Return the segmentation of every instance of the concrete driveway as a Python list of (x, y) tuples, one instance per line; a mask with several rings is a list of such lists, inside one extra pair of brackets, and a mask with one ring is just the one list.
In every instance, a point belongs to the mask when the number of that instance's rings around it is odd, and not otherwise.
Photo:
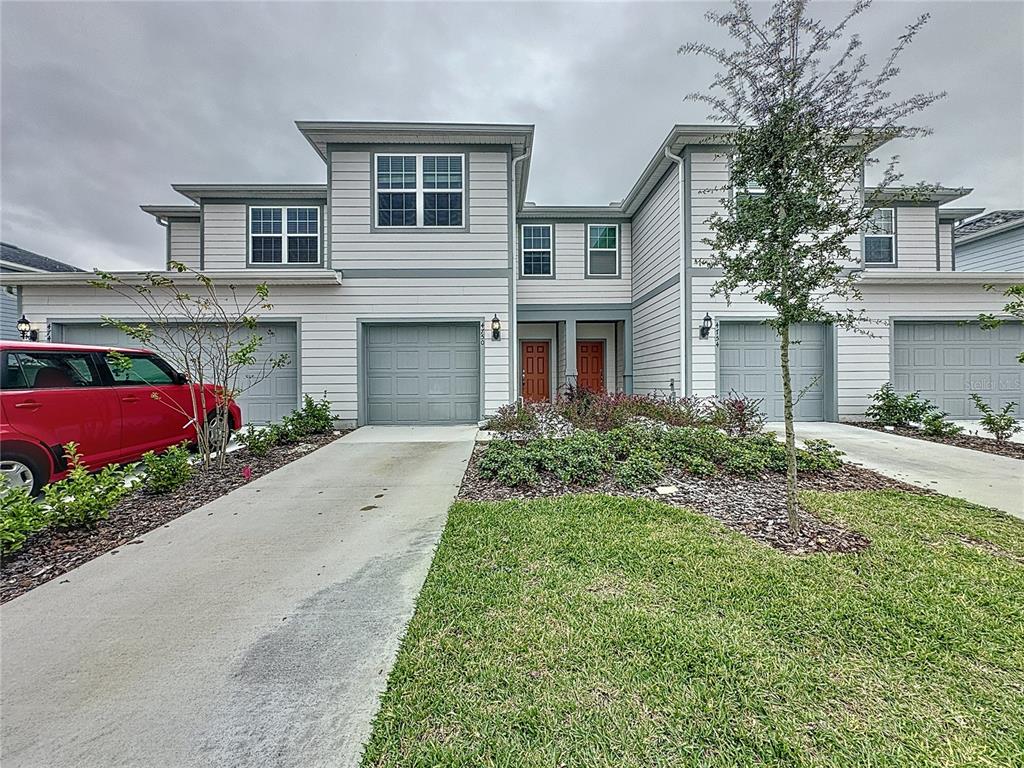
[[(995, 508), (1024, 519), (1024, 462), (1007, 457), (836, 423), (819, 422), (796, 424), (797, 440), (826, 439), (846, 453), (846, 459), (887, 476), (985, 506)], [(782, 424), (770, 424), (769, 428), (781, 436), (785, 432)]]
[(356, 764), (381, 692), (471, 452), (475, 428), (426, 429), (364, 428), (144, 536), (144, 542), (104, 555), (2, 607), (2, 764), (5, 768), (238, 766), (344, 766)]

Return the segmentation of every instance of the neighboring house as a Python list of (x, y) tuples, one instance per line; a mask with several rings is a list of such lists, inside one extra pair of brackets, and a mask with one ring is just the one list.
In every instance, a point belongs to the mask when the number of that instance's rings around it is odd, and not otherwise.
[(957, 227), (954, 233), (955, 267), (956, 271), (978, 271), (989, 272), (1024, 271), (1024, 210), (1000, 210), (973, 218)]
[(19, 289), (8, 280), (9, 273), (68, 272), (82, 272), (79, 268), (7, 243), (0, 242), (0, 340), (17, 340), (21, 338), (16, 326), (18, 319), (22, 316)]
[[(719, 273), (706, 266), (708, 221), (729, 181), (729, 146), (708, 143), (726, 129), (710, 126), (675, 126), (621, 202), (604, 206), (543, 206), (525, 202), (534, 136), (530, 125), (303, 122), (297, 127), (325, 164), (325, 185), (173, 185), (192, 205), (143, 207), (167, 230), (166, 259), (183, 262), (243, 291), (266, 281), (273, 307), (260, 325), (273, 352), (288, 352), (291, 362), (241, 398), (246, 417), (254, 422), (280, 418), (305, 394), (328, 397), (341, 422), (356, 424), (474, 423), (515, 398), (547, 400), (568, 385), (629, 392), (705, 396), (735, 391), (763, 398), (771, 419), (782, 416), (778, 350), (774, 335), (761, 323), (768, 311), (747, 297), (735, 297), (731, 305), (710, 292)], [(794, 360), (800, 419), (862, 419), (871, 394), (890, 379), (901, 389), (919, 389), (954, 416), (971, 416), (968, 395), (975, 390), (996, 403), (1024, 399), (1019, 365), (1010, 363), (1024, 340), (1019, 323), (990, 332), (964, 322), (1001, 307), (998, 294), (985, 291), (982, 283), (1020, 282), (1024, 275), (953, 272), (952, 229), (957, 221), (978, 212), (946, 207), (969, 190), (939, 189), (927, 199), (887, 204), (877, 215), (878, 230), (851, 240), (851, 269), (864, 270), (862, 307), (870, 321), (862, 334), (812, 324), (798, 328)], [(124, 340), (98, 320), (117, 309), (116, 297), (87, 285), (88, 276), (28, 275), (19, 278), (30, 318), (48, 323), (54, 340), (110, 343)], [(126, 301), (119, 310), (124, 320), (141, 319)]]

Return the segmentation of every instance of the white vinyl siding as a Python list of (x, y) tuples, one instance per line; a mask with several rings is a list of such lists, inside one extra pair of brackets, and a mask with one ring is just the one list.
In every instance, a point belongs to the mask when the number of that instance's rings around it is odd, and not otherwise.
[(196, 220), (172, 220), (168, 222), (170, 250), (169, 256), (170, 260), (182, 263), (191, 268), (198, 269), (200, 265), (200, 222)]
[(632, 299), (637, 299), (669, 278), (679, 274), (680, 262), (679, 239), (679, 195), (678, 172), (674, 167), (665, 175), (633, 217), (632, 224)]
[(944, 223), (940, 222), (939, 229), (939, 255), (940, 271), (952, 271), (953, 267), (953, 225), (950, 223)]
[(636, 394), (647, 394), (654, 393), (667, 396), (673, 383), (677, 395), (683, 394), (680, 390), (681, 362), (680, 345), (680, 288), (678, 283), (633, 309), (633, 389)]
[(247, 260), (246, 228), (247, 208), (245, 203), (230, 204), (207, 204), (203, 206), (202, 220), (204, 252), (203, 256), (204, 270), (228, 269), (241, 269), (245, 267)]
[(1024, 271), (1024, 226), (963, 244), (956, 244), (956, 271), (977, 271), (988, 272), (1013, 271), (1017, 272)]
[(929, 206), (900, 206), (895, 208), (896, 230), (896, 257), (898, 269), (902, 271), (936, 271), (936, 224), (937, 208)]
[[(318, 399), (326, 392), (334, 411), (342, 421), (355, 421), (357, 412), (357, 319), (460, 319), (488, 325), (496, 311), (505, 329), (509, 328), (508, 305), (508, 281), (503, 278), (464, 278), (457, 281), (439, 279), (346, 279), (343, 286), (270, 285), (271, 310), (262, 315), (261, 321), (301, 318), (299, 345), (301, 391)], [(23, 308), (33, 320), (44, 324), (48, 319), (73, 318), (98, 318), (103, 315), (118, 316), (119, 307), (125, 318), (138, 318), (130, 302), (89, 286), (34, 286), (25, 288), (28, 299)], [(483, 341), (484, 391), (484, 412), (489, 415), (509, 400), (509, 334), (504, 332), (500, 341), (493, 341), (487, 332)]]
[(506, 268), (510, 266), (509, 238), (508, 165), (506, 153), (490, 151), (471, 152), (467, 154), (468, 184), (465, 190), (468, 232), (460, 228), (373, 228), (372, 152), (366, 151), (333, 150), (330, 155), (330, 199), (331, 265), (336, 269)]
[(555, 279), (539, 280), (521, 279), (517, 285), (518, 304), (628, 303), (631, 299), (630, 285), (631, 267), (631, 229), (628, 221), (619, 225), (620, 269), (622, 279), (594, 279), (585, 277), (585, 223), (554, 223)]

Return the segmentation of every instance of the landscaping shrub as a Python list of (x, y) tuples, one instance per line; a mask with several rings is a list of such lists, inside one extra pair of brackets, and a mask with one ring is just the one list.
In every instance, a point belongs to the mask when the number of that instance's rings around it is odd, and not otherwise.
[(46, 527), (49, 522), (49, 518), (44, 508), (33, 500), (26, 489), (9, 487), (5, 482), (0, 492), (0, 555), (6, 556), (20, 550), (26, 541), (33, 533)]
[(146, 493), (153, 494), (160, 494), (167, 493), (181, 486), (192, 476), (193, 469), (189, 457), (189, 453), (185, 443), (168, 448), (163, 454), (157, 454), (153, 451), (146, 452), (142, 457), (142, 461), (145, 472), (143, 487)]
[(524, 446), (510, 440), (492, 440), (484, 449), (479, 460), (479, 469), (481, 476), (497, 480), (506, 486), (521, 487), (536, 485), (540, 479), (537, 471), (538, 453), (536, 448)]
[(280, 434), (280, 427), (275, 426), (267, 427), (260, 427), (250, 424), (244, 429), (236, 433), (236, 437), (248, 450), (252, 455), (260, 457), (267, 455), (271, 448), (277, 444)]
[(613, 474), (618, 484), (628, 489), (635, 489), (655, 483), (662, 476), (664, 469), (664, 464), (657, 453), (650, 449), (634, 450), (624, 462), (617, 465)]
[(602, 436), (592, 430), (580, 430), (565, 438), (551, 442), (550, 453), (554, 473), (564, 482), (572, 484), (589, 485), (596, 484), (607, 474), (611, 460), (611, 454)]
[(486, 422), (485, 429), (505, 433), (521, 433), (528, 434), (534, 431), (538, 425), (536, 404), (516, 402), (501, 406), (495, 414)]
[(723, 429), (727, 434), (741, 437), (760, 433), (767, 419), (761, 409), (763, 399), (754, 399), (733, 395), (723, 398), (717, 402), (718, 417), (715, 424)]
[(934, 409), (933, 403), (921, 397), (919, 392), (913, 392), (902, 396), (896, 392), (891, 383), (887, 382), (876, 392), (871, 397), (873, 404), (866, 409), (866, 415), (875, 422), (885, 426), (905, 426), (911, 423), (920, 423), (928, 413)]
[(707, 427), (698, 428), (682, 427), (668, 430), (660, 441), (660, 451), (663, 457), (670, 465), (682, 468), (683, 464), (687, 463), (690, 457), (696, 456), (715, 465), (722, 464), (735, 450), (732, 439), (718, 431)]
[(924, 416), (922, 420), (922, 432), (926, 435), (934, 437), (952, 437), (958, 435), (964, 431), (963, 427), (947, 419), (947, 414), (937, 410), (934, 410)]
[(289, 432), (298, 437), (316, 434), (324, 434), (332, 431), (334, 427), (334, 419), (331, 409), (331, 405), (325, 396), (319, 401), (314, 401), (308, 393), (303, 399), (303, 407), (294, 411), (283, 420)]
[(110, 465), (93, 474), (83, 463), (75, 442), (70, 442), (64, 447), (70, 471), (65, 478), (44, 488), (43, 504), (53, 524), (59, 528), (66, 528), (95, 525), (99, 520), (108, 518), (110, 512), (119, 500), (132, 491), (134, 483), (128, 479), (136, 465), (121, 467)]
[(1010, 401), (998, 413), (990, 406), (976, 393), (972, 393), (970, 397), (977, 408), (982, 414), (980, 421), (983, 429), (991, 434), (998, 441), (1004, 441), (1024, 429), (1014, 418), (1013, 413), (1018, 404)]
[(819, 439), (805, 441), (803, 449), (798, 450), (797, 457), (797, 466), (800, 471), (831, 471), (838, 470), (842, 465), (841, 457), (845, 454), (827, 440)]
[(625, 460), (633, 453), (637, 451), (655, 451), (664, 434), (664, 430), (646, 422), (633, 422), (624, 426), (615, 428), (605, 433), (605, 441), (614, 459)]

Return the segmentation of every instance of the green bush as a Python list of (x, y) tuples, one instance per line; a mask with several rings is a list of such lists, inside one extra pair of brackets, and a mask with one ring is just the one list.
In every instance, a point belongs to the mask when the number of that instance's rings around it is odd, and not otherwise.
[(896, 392), (891, 383), (887, 382), (876, 392), (871, 397), (873, 404), (868, 407), (866, 411), (868, 418), (877, 423), (886, 426), (905, 426), (911, 423), (920, 423), (928, 413), (935, 409), (933, 404), (926, 399), (921, 397), (919, 392), (913, 392), (902, 396)]
[(305, 395), (303, 399), (303, 408), (294, 411), (283, 420), (283, 424), (288, 431), (296, 437), (301, 437), (316, 434), (324, 434), (332, 431), (334, 427), (334, 418), (331, 412), (331, 406), (326, 396), (319, 401), (314, 401), (311, 396)]
[(189, 458), (189, 453), (185, 443), (170, 447), (163, 454), (157, 454), (153, 451), (146, 452), (142, 457), (142, 461), (145, 474), (143, 481), (143, 487), (146, 493), (153, 494), (163, 494), (174, 490), (189, 480), (193, 472), (193, 468)]
[(563, 482), (582, 485), (593, 485), (600, 481), (607, 473), (611, 462), (611, 454), (602, 436), (596, 432), (588, 430), (579, 430), (566, 438), (552, 442), (551, 457), (554, 472)]
[(637, 451), (652, 451), (656, 450), (664, 434), (664, 430), (649, 424), (634, 422), (623, 426), (614, 428), (603, 434), (606, 444), (612, 456), (616, 459), (626, 459), (633, 453)]
[(43, 504), (53, 524), (59, 528), (68, 528), (95, 525), (100, 519), (106, 519), (118, 501), (133, 490), (134, 482), (129, 479), (136, 465), (121, 467), (108, 465), (96, 473), (90, 473), (84, 464), (74, 442), (70, 442), (64, 447), (70, 470), (65, 478), (44, 488)]
[(250, 424), (244, 429), (236, 433), (236, 437), (248, 450), (253, 456), (261, 457), (267, 455), (271, 448), (278, 444), (281, 430), (279, 426), (260, 427)]
[(922, 432), (926, 435), (933, 437), (952, 437), (961, 434), (964, 430), (964, 428), (947, 419), (947, 414), (937, 410), (935, 410), (923, 416), (922, 423)]
[(1014, 419), (1013, 412), (1018, 404), (1014, 402), (1009, 402), (998, 412), (982, 400), (978, 394), (972, 393), (970, 397), (977, 408), (982, 414), (980, 421), (982, 427), (998, 441), (1004, 441), (1024, 428)]
[(619, 485), (629, 489), (635, 489), (655, 483), (662, 475), (664, 471), (664, 464), (659, 454), (651, 450), (638, 450), (631, 453), (625, 461), (617, 465), (614, 472), (615, 478)]
[(50, 518), (43, 507), (35, 502), (25, 488), (11, 488), (4, 483), (5, 487), (0, 490), (0, 555), (8, 555), (21, 549), (28, 537), (47, 526)]
[(700, 476), (707, 476), (716, 474), (718, 470), (715, 464), (700, 456), (694, 455), (682, 455), (673, 465), (681, 471)]
[(833, 471), (841, 468), (844, 453), (826, 440), (819, 439), (805, 441), (803, 450), (798, 450), (797, 459), (798, 469), (804, 471)]
[(680, 467), (694, 456), (704, 459), (716, 465), (723, 464), (735, 451), (735, 440), (714, 429), (705, 427), (699, 428), (682, 427), (669, 430), (663, 435), (659, 445), (659, 450), (666, 462), (673, 466)]

